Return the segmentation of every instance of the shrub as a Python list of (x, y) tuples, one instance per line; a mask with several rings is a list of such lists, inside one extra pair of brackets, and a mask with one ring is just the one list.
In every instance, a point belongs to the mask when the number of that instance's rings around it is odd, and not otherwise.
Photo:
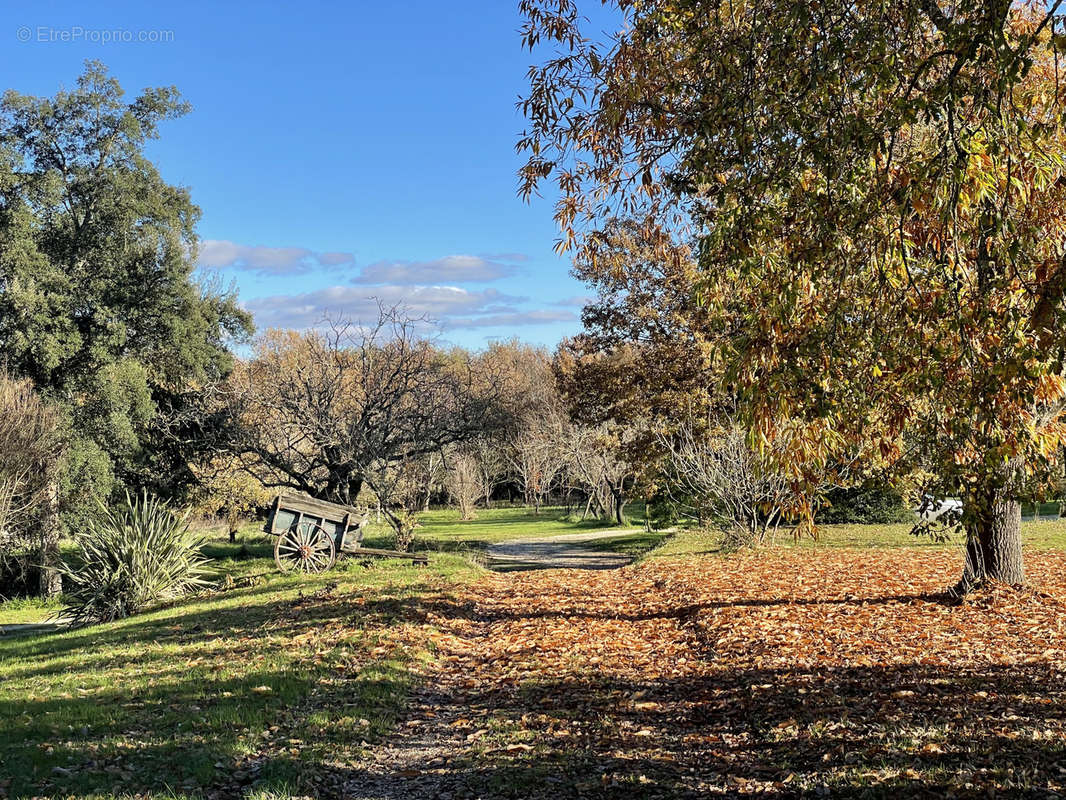
[(416, 529), (420, 526), (414, 513), (402, 509), (395, 511), (391, 511), (387, 515), (395, 531), (395, 545), (397, 550), (403, 552), (409, 552), (413, 543)]
[(752, 448), (745, 428), (735, 419), (725, 416), (719, 418), (709, 417), (705, 420), (690, 418), (683, 421), (671, 435), (661, 431), (657, 435), (658, 443), (664, 454), (663, 486), (678, 511), (695, 519), (699, 525), (710, 524), (724, 531), (728, 546), (758, 545), (775, 533), (782, 519), (782, 514), (791, 494), (788, 479), (775, 470), (769, 454)]
[(886, 488), (874, 487), (831, 488), (825, 495), (830, 505), (818, 510), (815, 520), (820, 524), (842, 523), (861, 524), (884, 524), (914, 521), (914, 513), (905, 504), (898, 493)]
[(207, 559), (199, 552), (204, 537), (190, 536), (186, 514), (180, 516), (161, 501), (145, 493), (134, 499), (127, 492), (125, 505), (115, 510), (104, 508), (99, 518), (90, 522), (85, 530), (75, 535), (77, 554), (74, 565), (63, 569), (69, 583), (66, 613), (78, 624), (112, 621), (134, 614), (154, 603), (178, 598), (208, 584), (205, 580)]
[(36, 392), (29, 381), (12, 378), (0, 368), (0, 568), (1, 588), (11, 588), (9, 580), (28, 589), (32, 580), (43, 594), (58, 588), (58, 574), (51, 568), (58, 559), (57, 489), (56, 480), (64, 458), (65, 444), (59, 412)]

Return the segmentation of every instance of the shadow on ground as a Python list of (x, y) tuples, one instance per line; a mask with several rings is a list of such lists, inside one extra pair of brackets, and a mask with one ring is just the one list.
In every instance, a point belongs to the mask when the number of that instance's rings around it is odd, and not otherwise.
[[(381, 770), (354, 770), (338, 777), (349, 797), (542, 797), (687, 798), (757, 794), (780, 797), (979, 797), (1000, 796), (1042, 798), (1058, 796), (1066, 763), (1062, 736), (1033, 737), (1050, 723), (1058, 731), (1063, 709), (1063, 672), (1045, 669), (965, 671), (910, 666), (889, 669), (861, 668), (819, 672), (743, 671), (704, 681), (633, 683), (595, 680), (530, 681), (518, 692), (421, 697), (422, 706), (435, 714), (423, 723), (463, 754), (451, 760), (411, 770), (400, 779), (383, 778)], [(941, 731), (948, 742), (942, 747), (916, 747), (914, 736), (932, 730)], [(474, 724), (456, 731), (434, 724), (450, 705), (450, 726), (461, 715), (475, 718)], [(491, 741), (494, 732), (520, 731), (522, 747)], [(486, 725), (485, 746), (470, 748), (466, 737)], [(491, 709), (490, 716), (478, 718), (479, 709)]]
[[(894, 664), (757, 668), (731, 659), (694, 619), (732, 609), (779, 610), (825, 607), (844, 612), (873, 608), (920, 606), (923, 614), (951, 613), (942, 594), (869, 591), (861, 597), (747, 597), (691, 603), (669, 595), (658, 608), (583, 605), (579, 596), (505, 606), (429, 591), (373, 597), (334, 596), (327, 586), (280, 605), (265, 602), (266, 586), (243, 590), (241, 606), (133, 623), (116, 632), (87, 630), (24, 644), (14, 676), (27, 681), (58, 675), (74, 659), (101, 673), (129, 668), (153, 675), (151, 684), (132, 693), (120, 684), (84, 696), (28, 696), (0, 703), (0, 718), (10, 722), (5, 767), (28, 771), (2, 787), (12, 797), (152, 792), (212, 798), (241, 797), (253, 792), (322, 798), (688, 798), (726, 796), (881, 798), (990, 797), (1060, 797), (1066, 773), (1066, 673), (1051, 657), (1007, 666), (973, 659), (962, 665), (902, 660)], [(615, 663), (610, 670), (557, 658), (542, 670), (514, 671), (502, 643), (488, 663), (477, 656), (444, 662), (410, 698), (410, 709), (393, 728), (391, 716), (377, 728), (359, 727), (352, 715), (412, 692), (411, 678), (400, 664), (374, 668), (312, 670), (313, 660), (335, 656), (328, 633), (303, 662), (252, 669), (239, 680), (216, 678), (174, 660), (172, 647), (194, 643), (236, 659), (254, 657), (248, 640), (265, 631), (289, 642), (354, 623), (371, 631), (404, 623), (459, 630), (512, 631), (564, 619), (577, 632), (593, 625), (676, 624), (686, 647), (664, 661), (659, 675), (640, 679)], [(85, 730), (56, 730), (51, 720), (77, 720), (102, 704), (116, 709)], [(130, 647), (103, 657), (99, 645), (118, 638)], [(173, 774), (173, 763), (181, 763), (186, 782), (175, 786), (160, 776)], [(506, 596), (515, 579), (498, 577), (498, 596)], [(253, 692), (260, 684), (276, 687), (268, 699)], [(204, 729), (201, 718), (236, 721)], [(586, 575), (568, 578), (589, 592)], [(627, 569), (616, 580), (636, 581)]]

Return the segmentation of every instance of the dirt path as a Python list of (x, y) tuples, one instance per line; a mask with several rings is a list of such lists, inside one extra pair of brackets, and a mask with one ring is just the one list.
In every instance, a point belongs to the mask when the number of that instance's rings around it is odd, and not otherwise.
[(624, 566), (632, 561), (631, 556), (581, 546), (585, 543), (614, 538), (636, 531), (623, 531), (613, 530), (586, 533), (570, 534), (546, 538), (517, 539), (492, 545), (486, 551), (488, 566), (492, 569), (505, 572), (538, 569), (589, 569), (593, 570), (614, 569)]
[(432, 627), (438, 654), (394, 735), (369, 749), (370, 760), (336, 770), (327, 796), (356, 800), (441, 800), (551, 797), (568, 800), (670, 800), (739, 796), (798, 797), (1062, 797), (1066, 646), (1066, 553), (1032, 553), (1026, 570), (1038, 593), (1001, 588), (961, 605), (947, 602), (940, 591), (958, 574), (956, 553), (940, 552), (920, 558), (902, 548), (877, 552), (757, 553), (677, 564), (666, 560), (617, 570), (538, 570), (493, 575), (420, 607), (420, 618)]
[(0, 625), (0, 636), (19, 636), (52, 633), (69, 627), (70, 620), (66, 618), (58, 618), (60, 619), (43, 622), (29, 623), (19, 623)]

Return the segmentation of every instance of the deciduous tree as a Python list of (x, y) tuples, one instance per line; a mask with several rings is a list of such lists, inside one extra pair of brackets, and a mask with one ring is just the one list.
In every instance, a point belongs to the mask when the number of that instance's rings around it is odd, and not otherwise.
[(55, 407), (45, 402), (26, 379), (17, 380), (0, 371), (0, 566), (6, 567), (15, 559), (22, 572), (35, 571), (39, 577), (39, 588), (42, 594), (58, 594), (61, 588), (57, 571), (58, 547), (61, 532), (58, 517), (58, 476), (64, 464), (66, 437), (62, 418)]
[(446, 483), (450, 497), (459, 507), (460, 519), (466, 521), (476, 518), (475, 504), (483, 495), (480, 465), (476, 456), (468, 449), (454, 449), (446, 455)]
[(718, 385), (740, 400), (757, 442), (772, 442), (791, 478), (815, 486), (841, 454), (861, 449), (901, 475), (925, 471), (929, 493), (962, 495), (969, 545), (961, 590), (987, 579), (1022, 582), (1018, 502), (1047, 477), (1063, 432), (1059, 411), (1063, 395), (1066, 181), (1057, 9), (1036, 4), (894, 0), (886, 3), (668, 0), (612, 2), (627, 19), (621, 34), (607, 44), (583, 35), (573, 0), (523, 0), (526, 44), (552, 43), (561, 50), (531, 71), (531, 91), (523, 106), (531, 125), (519, 145), (530, 157), (521, 177), (527, 193), (549, 178), (562, 190), (557, 212), (565, 247), (576, 247), (577, 261), (591, 271), (610, 270), (601, 233), (612, 216), (632, 217), (641, 242), (662, 264), (683, 260), (690, 241), (699, 273), (694, 296), (707, 315), (708, 355)]
[(564, 430), (561, 443), (565, 478), (571, 488), (576, 488), (587, 497), (585, 515), (591, 510), (600, 518), (613, 520), (618, 525), (625, 524), (624, 509), (636, 482), (636, 471), (627, 458), (628, 449), (625, 440), (632, 438), (634, 431), (615, 423), (606, 422), (596, 425), (569, 425)]
[(217, 455), (203, 463), (192, 465), (198, 484), (191, 496), (197, 511), (209, 514), (223, 513), (226, 523), (229, 540), (235, 542), (241, 519), (254, 510), (270, 502), (270, 493), (255, 476), (243, 467), (240, 461), (227, 454)]
[(481, 371), (481, 363), (468, 354), (442, 351), (420, 334), (421, 321), (409, 318), (401, 308), (382, 308), (379, 319), (365, 327), (342, 323), (307, 332), (269, 331), (258, 340), (253, 358), (237, 370), (231, 383), (230, 406), (238, 433), (232, 446), (247, 468), (267, 486), (292, 488), (319, 499), (349, 505), (354, 504), (364, 484), (379, 498), (382, 511), (398, 533), (406, 531), (409, 513), (419, 510), (426, 480), (421, 460), (451, 445), (468, 441), (501, 424), (502, 415), (491, 378)]

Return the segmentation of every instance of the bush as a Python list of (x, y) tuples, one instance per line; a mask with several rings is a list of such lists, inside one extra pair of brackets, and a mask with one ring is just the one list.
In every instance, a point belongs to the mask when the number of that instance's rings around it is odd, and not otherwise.
[(914, 514), (904, 503), (899, 494), (888, 489), (880, 488), (849, 487), (832, 489), (825, 495), (830, 504), (817, 512), (816, 521), (820, 524), (842, 523), (861, 524), (883, 524), (914, 521)]
[(29, 381), (11, 378), (0, 367), (0, 572), (4, 586), (21, 584), (28, 588), (27, 579), (33, 575), (42, 594), (58, 592), (58, 574), (52, 567), (58, 559), (58, 538), (56, 477), (63, 462), (65, 445), (60, 414), (36, 392)]
[(116, 510), (104, 509), (99, 519), (91, 521), (85, 530), (74, 537), (78, 551), (74, 565), (63, 569), (68, 584), (66, 613), (78, 624), (109, 621), (133, 615), (154, 603), (174, 599), (207, 585), (205, 580), (207, 559), (198, 551), (205, 539), (189, 535), (187, 516), (176, 514), (164, 503), (146, 493), (135, 499), (127, 493), (125, 505)]
[(409, 552), (413, 543), (416, 529), (420, 526), (414, 513), (404, 510), (397, 510), (386, 514), (395, 531), (395, 548), (401, 552)]

